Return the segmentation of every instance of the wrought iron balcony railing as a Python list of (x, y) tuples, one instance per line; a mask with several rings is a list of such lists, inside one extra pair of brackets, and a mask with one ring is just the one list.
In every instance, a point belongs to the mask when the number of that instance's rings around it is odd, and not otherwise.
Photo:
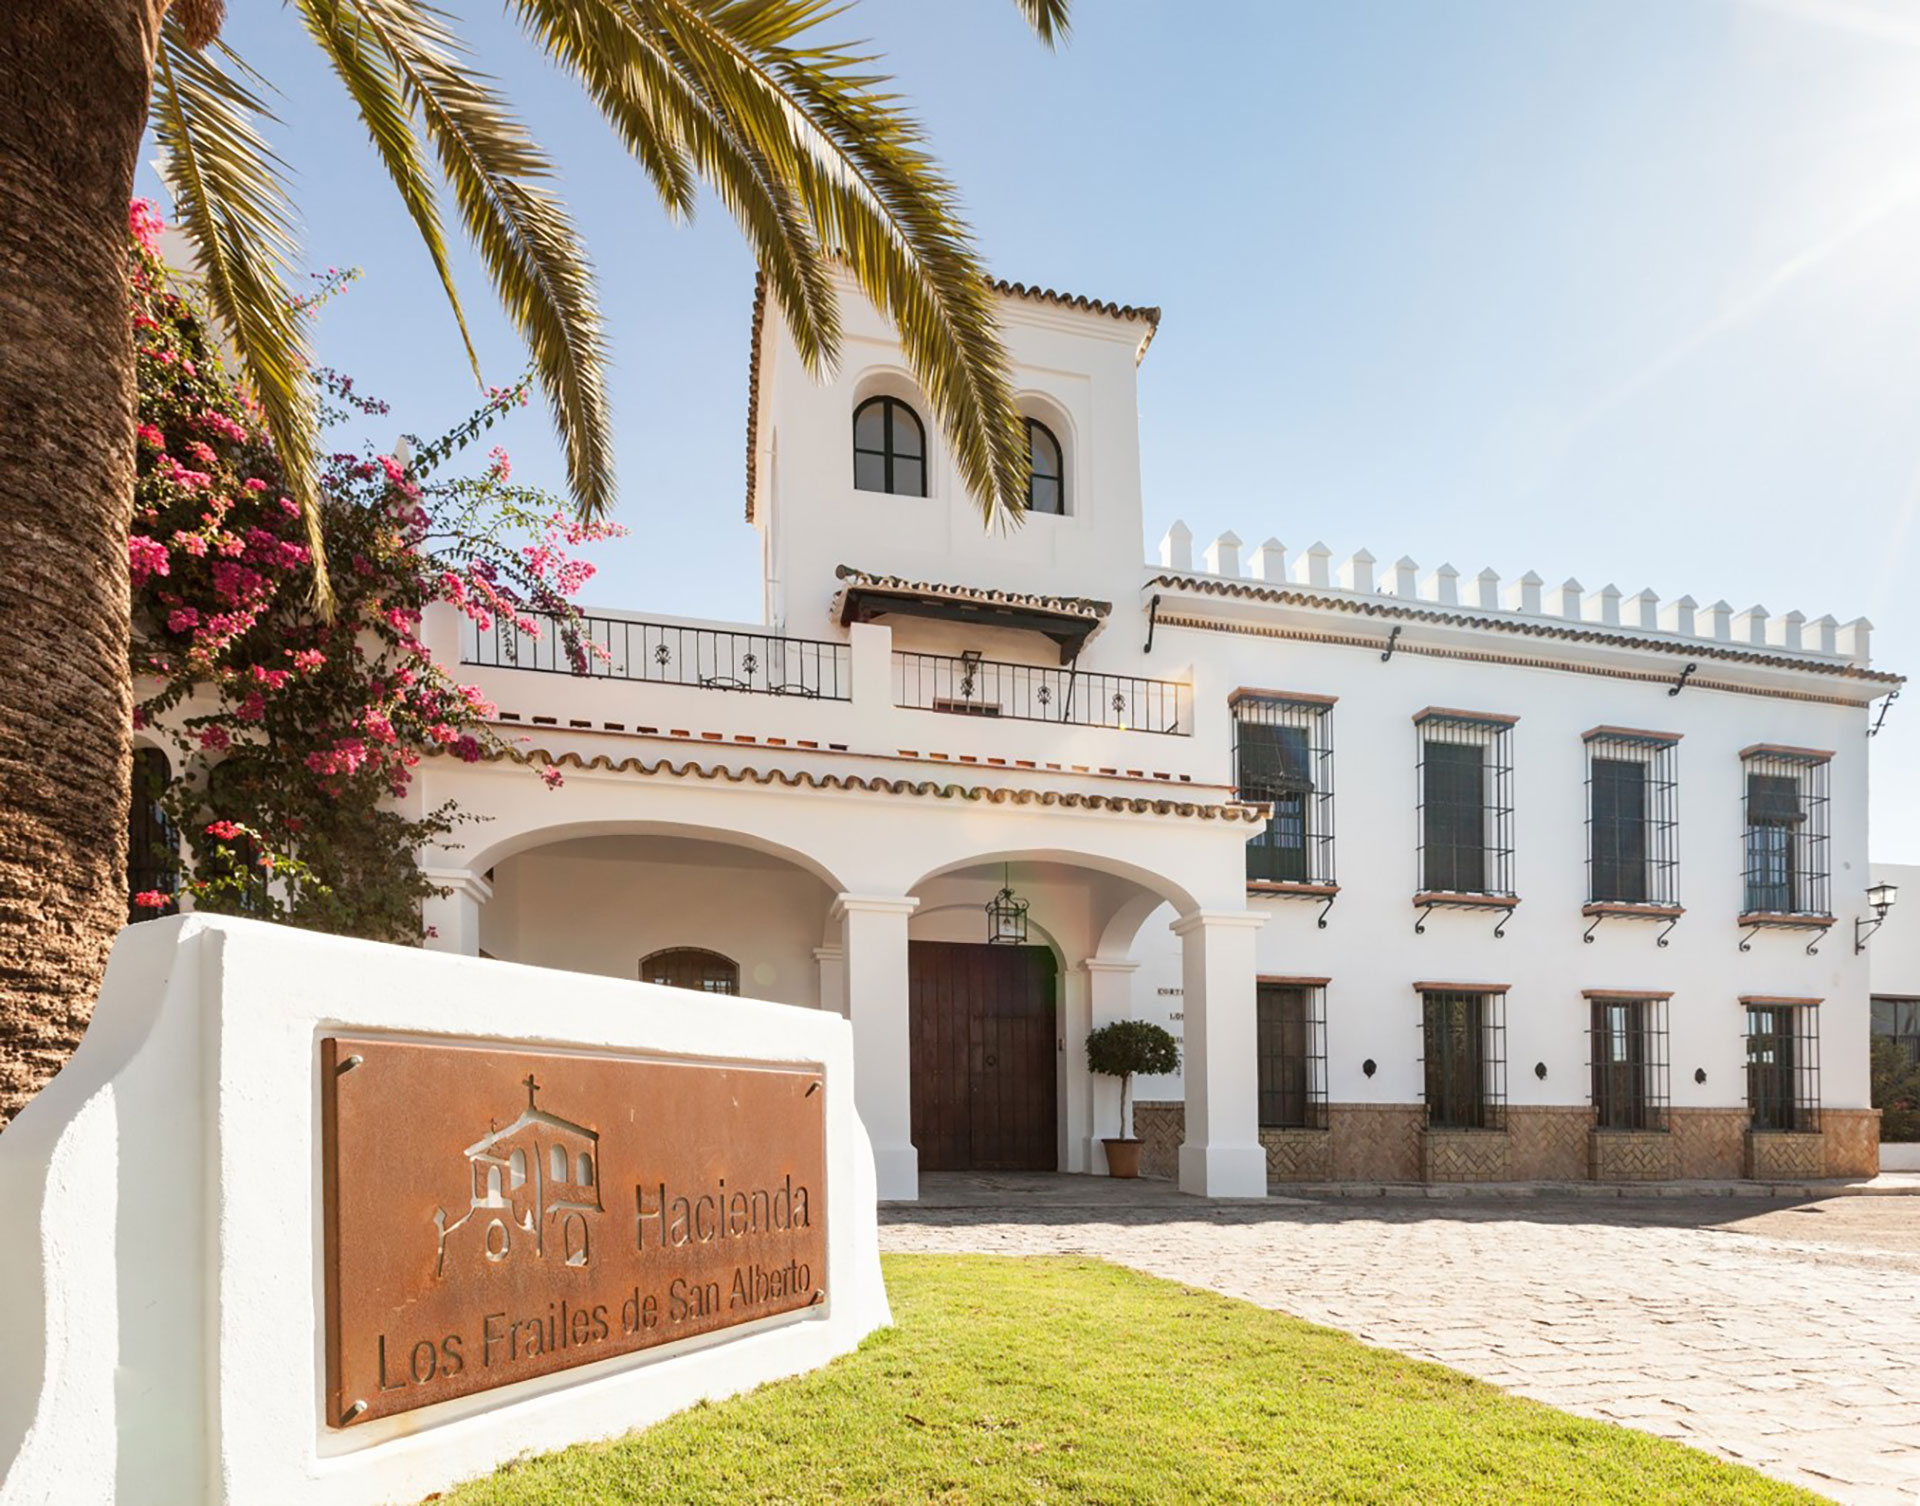
[(896, 651), (894, 657), (896, 705), (959, 714), (1176, 735), (1191, 735), (1191, 687), (1185, 683), (1088, 672), (1071, 666), (1047, 667), (992, 661), (973, 655), (947, 656)]
[(650, 682), (838, 701), (851, 700), (849, 646), (841, 643), (632, 620), (585, 616), (579, 620), (578, 654), (571, 651), (558, 619), (548, 614), (528, 613), (541, 629), (537, 636), (518, 631), (511, 622), (498, 621), (486, 632), (471, 622), (463, 624), (463, 664), (527, 670), (627, 681)]

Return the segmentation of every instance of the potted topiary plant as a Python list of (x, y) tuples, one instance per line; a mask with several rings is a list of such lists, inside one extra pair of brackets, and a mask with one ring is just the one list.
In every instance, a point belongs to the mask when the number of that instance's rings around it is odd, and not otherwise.
[(1138, 1177), (1142, 1142), (1131, 1134), (1131, 1078), (1136, 1074), (1159, 1075), (1179, 1070), (1178, 1042), (1167, 1030), (1151, 1022), (1129, 1019), (1114, 1022), (1091, 1031), (1086, 1042), (1088, 1065), (1094, 1073), (1122, 1078), (1120, 1137), (1103, 1139), (1110, 1175), (1121, 1178)]

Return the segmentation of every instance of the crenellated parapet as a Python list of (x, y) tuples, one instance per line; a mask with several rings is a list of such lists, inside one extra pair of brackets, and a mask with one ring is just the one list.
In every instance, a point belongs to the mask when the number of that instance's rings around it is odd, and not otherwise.
[(1629, 596), (1612, 582), (1590, 589), (1572, 577), (1552, 587), (1533, 570), (1507, 583), (1490, 567), (1468, 577), (1448, 562), (1426, 571), (1405, 555), (1385, 567), (1364, 547), (1336, 564), (1329, 546), (1317, 541), (1294, 556), (1274, 537), (1249, 549), (1230, 531), (1205, 548), (1196, 572), (1191, 531), (1177, 520), (1161, 541), (1159, 565), (1165, 570), (1311, 594), (1324, 593), (1336, 600), (1395, 598), (1410, 604), (1498, 620), (1538, 619), (1636, 635), (1845, 660), (1862, 667), (1869, 665), (1872, 625), (1864, 616), (1842, 623), (1830, 614), (1811, 619), (1798, 610), (1775, 616), (1758, 603), (1739, 611), (1723, 599), (1703, 606), (1690, 594), (1667, 600), (1649, 588)]

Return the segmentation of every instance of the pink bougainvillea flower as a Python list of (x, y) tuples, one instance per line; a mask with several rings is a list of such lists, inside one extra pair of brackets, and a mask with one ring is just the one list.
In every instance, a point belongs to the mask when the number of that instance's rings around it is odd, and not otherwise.
[(157, 448), (163, 446), (165, 442), (164, 436), (160, 430), (151, 424), (143, 423), (137, 428), (137, 435), (140, 440)]
[(556, 789), (562, 786), (564, 782), (564, 778), (560, 770), (551, 764), (541, 768), (540, 776), (549, 789)]
[(233, 840), (242, 834), (242, 827), (231, 821), (222, 819), (208, 823), (205, 829), (206, 833), (220, 840), (227, 841)]
[(187, 633), (199, 623), (199, 612), (190, 606), (172, 610), (167, 617), (167, 628), (174, 633)]
[(159, 891), (149, 890), (137, 893), (132, 897), (134, 905), (141, 908), (158, 910), (163, 909), (172, 903), (172, 896)]
[(226, 750), (230, 745), (230, 737), (225, 728), (217, 725), (212, 725), (201, 728), (198, 735), (199, 744), (203, 749), (214, 750)]
[(133, 586), (143, 586), (152, 576), (166, 576), (170, 574), (170, 559), (166, 547), (156, 540), (144, 535), (134, 534), (129, 536), (129, 560)]

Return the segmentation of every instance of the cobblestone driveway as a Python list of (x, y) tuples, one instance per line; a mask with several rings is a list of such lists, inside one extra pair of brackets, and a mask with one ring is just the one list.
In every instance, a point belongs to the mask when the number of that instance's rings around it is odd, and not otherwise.
[(1798, 1205), (1731, 1197), (1602, 1201), (1375, 1200), (1206, 1205), (1150, 1183), (1127, 1188), (1090, 1178), (927, 1177), (921, 1204), (882, 1206), (882, 1248), (889, 1251), (1088, 1254), (1252, 1301), (1454, 1368), (1581, 1415), (1623, 1423), (1700, 1447), (1847, 1502), (1920, 1502), (1920, 1197), (1851, 1197)]

